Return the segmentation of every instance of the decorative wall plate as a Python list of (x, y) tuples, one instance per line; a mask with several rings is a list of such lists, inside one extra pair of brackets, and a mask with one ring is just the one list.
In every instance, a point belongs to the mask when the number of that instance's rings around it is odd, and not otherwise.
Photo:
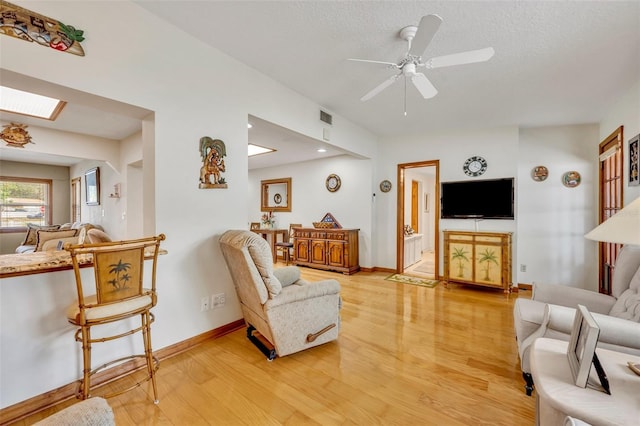
[(339, 176), (335, 174), (331, 174), (327, 177), (326, 182), (326, 188), (331, 192), (335, 192), (340, 188), (341, 184), (341, 180)]
[(482, 157), (478, 156), (472, 156), (466, 160), (463, 166), (463, 170), (465, 174), (472, 177), (476, 177), (484, 174), (487, 168), (487, 164), (486, 160)]
[(565, 173), (564, 173), (562, 177), (562, 181), (563, 185), (570, 188), (578, 186), (581, 182), (581, 177), (578, 171), (569, 171)]
[(531, 176), (534, 181), (536, 181), (540, 182), (546, 180), (548, 176), (548, 169), (544, 166), (537, 166), (532, 169)]
[(380, 184), (380, 190), (385, 193), (390, 191), (392, 187), (392, 185), (390, 181), (388, 180), (382, 180)]
[(280, 193), (276, 193), (274, 196), (274, 201), (276, 204), (280, 204), (282, 201), (282, 197)]

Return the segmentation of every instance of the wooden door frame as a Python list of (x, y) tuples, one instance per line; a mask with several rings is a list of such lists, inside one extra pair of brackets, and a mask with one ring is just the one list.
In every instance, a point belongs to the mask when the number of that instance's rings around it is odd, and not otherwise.
[(434, 274), (436, 279), (439, 279), (439, 224), (440, 198), (439, 193), (440, 189), (439, 170), (439, 160), (429, 160), (420, 162), (402, 163), (397, 165), (397, 180), (398, 184), (397, 195), (397, 209), (396, 246), (396, 257), (397, 261), (396, 268), (396, 272), (399, 273), (404, 270), (404, 222), (405, 206), (404, 208), (405, 199), (404, 195), (405, 191), (405, 170), (409, 169), (425, 167), (435, 167), (435, 203), (434, 212), (435, 216), (434, 233)]
[[(598, 154), (601, 155), (607, 150), (617, 146), (617, 150), (616, 155), (619, 155), (620, 167), (620, 187), (618, 211), (624, 207), (624, 150), (623, 146), (624, 136), (624, 126), (620, 126), (615, 130), (598, 145)], [(614, 267), (621, 245), (613, 243), (598, 242), (598, 289), (600, 293), (611, 294), (611, 285), (610, 278), (611, 272), (605, 277), (605, 258), (608, 251), (613, 261), (610, 267)], [(612, 215), (611, 212), (604, 211), (611, 206), (604, 206), (603, 194), (605, 184), (603, 170), (603, 163), (599, 158), (598, 171), (599, 169), (598, 186), (598, 224), (602, 223)]]

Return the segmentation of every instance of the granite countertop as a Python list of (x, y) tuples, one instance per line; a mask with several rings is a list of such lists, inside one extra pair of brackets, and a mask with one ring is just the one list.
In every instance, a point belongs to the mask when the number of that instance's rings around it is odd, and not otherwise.
[[(28, 253), (0, 255), (0, 278), (5, 278), (17, 276), (59, 271), (73, 269), (70, 253), (61, 249), (60, 251), (49, 251)], [(81, 267), (87, 267), (92, 265), (92, 256), (86, 254), (77, 256)], [(167, 250), (159, 249), (159, 255), (167, 254)]]

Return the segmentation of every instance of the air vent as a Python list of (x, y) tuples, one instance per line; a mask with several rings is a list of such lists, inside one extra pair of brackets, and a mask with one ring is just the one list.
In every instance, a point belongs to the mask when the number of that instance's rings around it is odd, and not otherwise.
[(332, 116), (329, 114), (323, 111), (320, 111), (320, 120), (330, 125), (332, 124)]

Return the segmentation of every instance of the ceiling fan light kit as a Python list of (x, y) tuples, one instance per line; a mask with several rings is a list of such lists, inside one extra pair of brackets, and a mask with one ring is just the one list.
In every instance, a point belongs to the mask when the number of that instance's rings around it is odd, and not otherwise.
[(405, 116), (406, 114), (406, 80), (409, 79), (424, 99), (433, 98), (438, 92), (434, 85), (430, 82), (426, 75), (416, 70), (420, 68), (432, 69), (451, 66), (482, 62), (488, 61), (495, 53), (492, 47), (431, 58), (423, 63), (422, 56), (442, 23), (442, 18), (434, 14), (422, 16), (418, 26), (408, 26), (401, 29), (399, 33), (400, 38), (407, 41), (407, 52), (404, 58), (398, 63), (363, 59), (348, 59), (352, 61), (366, 62), (386, 65), (400, 71), (381, 83), (362, 97), (360, 101), (366, 101), (372, 98), (397, 81), (402, 75), (405, 79)]

